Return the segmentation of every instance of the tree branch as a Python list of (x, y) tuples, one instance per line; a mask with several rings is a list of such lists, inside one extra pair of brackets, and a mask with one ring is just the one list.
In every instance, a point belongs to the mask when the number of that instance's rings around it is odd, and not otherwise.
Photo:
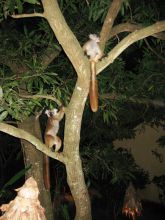
[(4, 132), (10, 135), (18, 138), (23, 139), (29, 142), (35, 146), (39, 151), (41, 151), (50, 157), (58, 160), (62, 162), (66, 161), (65, 160), (63, 153), (57, 153), (51, 152), (49, 148), (47, 148), (45, 144), (43, 144), (40, 140), (29, 133), (19, 128), (14, 127), (14, 126), (3, 123), (0, 123), (0, 131)]
[(22, 94), (18, 95), (22, 98), (29, 99), (48, 99), (53, 101), (57, 103), (58, 106), (61, 106), (62, 104), (58, 99), (50, 95), (20, 95)]
[[(110, 39), (116, 35), (117, 35), (123, 32), (133, 32), (133, 31), (142, 29), (144, 27), (140, 24), (134, 24), (128, 22), (121, 24), (117, 25), (112, 28), (110, 33), (109, 35), (109, 39)], [(165, 33), (161, 32), (163, 33), (156, 33), (150, 36), (156, 37), (154, 38), (158, 38), (162, 40), (165, 40)]]
[(16, 18), (16, 19), (20, 18), (24, 18), (35, 17), (45, 17), (44, 14), (45, 13), (32, 13), (28, 14), (20, 14), (14, 15), (16, 14), (11, 15), (12, 18)]
[(65, 20), (59, 8), (57, 0), (42, 0), (42, 2), (44, 10), (44, 15), (53, 31), (54, 32), (56, 37), (69, 59), (73, 65), (75, 69), (77, 74), (83, 78), (81, 79), (83, 79), (88, 76), (88, 70), (89, 64), (88, 59), (85, 59), (83, 51), (78, 41), (73, 33), (70, 29)]
[(156, 22), (156, 23), (150, 26), (143, 28), (139, 30), (137, 30), (130, 34), (126, 37), (119, 43), (108, 53), (108, 57), (103, 59), (103, 60), (98, 63), (97, 68), (97, 74), (101, 72), (104, 69), (110, 64), (113, 63), (116, 58), (128, 47), (135, 42), (142, 39), (154, 34), (165, 30), (165, 21), (159, 21), (161, 22)]
[(2, 57), (0, 54), (0, 63), (9, 67), (13, 73), (17, 74), (18, 75), (24, 72), (27, 72), (29, 69), (25, 63), (24, 64), (23, 57), (19, 57), (15, 56), (15, 57), (6, 56), (5, 60), (3, 55)]
[(121, 0), (113, 0), (113, 2), (112, 2), (110, 7), (109, 8), (107, 15), (104, 21), (100, 35), (100, 45), (102, 50), (104, 51), (105, 45), (108, 39), (109, 39), (109, 35), (111, 31), (111, 29), (113, 25), (114, 21), (117, 16), (120, 9), (123, 1)]
[(42, 56), (38, 59), (41, 59), (41, 65), (45, 68), (47, 68), (48, 65), (60, 54), (61, 50), (61, 49), (60, 47), (58, 51), (57, 49), (50, 47), (52, 46), (48, 46), (45, 50), (45, 51), (42, 52)]
[[(1, 63), (9, 67), (13, 73), (19, 75), (23, 73), (32, 70), (22, 61), (26, 58), (18, 56), (13, 57), (7, 56), (7, 58), (3, 58), (5, 57), (0, 55), (0, 63)], [(41, 64), (43, 69), (46, 69), (49, 64), (58, 56), (61, 51), (61, 48), (58, 49), (54, 48), (50, 45), (43, 51), (42, 50), (42, 55), (37, 57), (37, 62), (38, 60)]]

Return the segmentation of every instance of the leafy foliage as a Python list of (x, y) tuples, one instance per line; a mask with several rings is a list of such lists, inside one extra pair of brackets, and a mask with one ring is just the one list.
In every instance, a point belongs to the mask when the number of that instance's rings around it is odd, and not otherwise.
[(165, 175), (160, 175), (162, 176), (155, 176), (153, 179), (153, 183), (157, 185), (160, 190), (159, 196), (162, 203), (165, 204)]
[[(164, 74), (164, 66), (157, 62), (155, 62), (156, 57), (147, 49), (141, 50), (141, 57), (138, 61), (132, 60), (131, 70), (129, 70), (129, 67), (131, 60), (132, 53), (129, 53), (129, 48), (127, 56), (125, 63), (122, 59), (117, 59), (111, 66), (111, 67), (106, 69), (105, 73), (99, 76), (100, 85), (101, 101), (101, 108), (103, 111), (104, 120), (108, 122), (113, 119), (119, 119), (119, 114), (121, 113), (121, 109), (126, 113), (128, 109), (125, 108), (125, 106), (132, 106), (134, 112), (136, 111), (135, 108), (136, 105), (139, 112), (138, 106), (143, 109), (143, 113), (150, 111), (157, 110), (157, 105), (153, 105), (159, 103), (160, 99), (163, 103), (165, 99), (164, 88), (165, 81)], [(161, 49), (164, 45), (158, 43), (156, 46)], [(162, 105), (161, 109), (164, 109), (165, 105)], [(162, 119), (164, 118), (162, 110)], [(137, 53), (135, 49), (133, 53)], [(136, 63), (133, 67), (133, 63)], [(126, 62), (128, 58), (128, 63)], [(131, 117), (131, 114), (128, 115)]]
[(107, 182), (107, 181), (111, 184), (119, 184), (121, 183), (127, 185), (130, 181), (134, 181), (135, 179), (135, 173), (143, 173), (143, 171), (136, 165), (132, 156), (126, 150), (122, 149), (115, 150), (112, 146), (108, 146), (96, 147), (87, 147), (83, 153), (82, 154), (83, 160), (85, 167), (85, 171), (86, 175), (91, 177), (96, 180), (101, 180)]
[[(48, 99), (43, 100), (43, 95), (45, 95), (52, 94), (52, 98), (54, 96), (59, 100), (63, 97), (64, 102), (67, 98), (67, 94), (63, 95), (64, 90), (65, 92), (65, 87), (63, 87), (63, 91), (62, 90), (60, 89), (63, 82), (58, 78), (57, 74), (53, 73), (52, 74), (48, 73), (39, 73), (41, 74), (32, 75), (26, 74), (16, 81), (16, 78), (13, 78), (13, 80), (9, 82), (5, 82), (5, 78), (2, 82), (2, 87), (4, 94), (2, 102), (1, 112), (3, 112), (3, 114), (7, 111), (11, 116), (17, 120), (23, 120), (38, 108), (42, 109), (42, 105), (46, 107), (46, 106), (52, 108), (51, 106), (51, 102), (47, 100)], [(21, 87), (21, 86), (26, 80), (27, 82), (26, 87), (29, 95), (31, 93), (31, 97), (27, 95), (27, 99), (25, 94), (25, 96), (20, 93)], [(38, 98), (33, 98), (32, 94), (38, 94)], [(1, 117), (3, 116), (2, 114)]]
[(3, 0), (2, 2), (1, 0), (0, 7), (0, 21), (1, 21), (5, 18), (6, 20), (7, 16), (8, 16), (12, 14), (16, 11), (20, 14), (21, 13), (24, 11), (24, 6), (25, 8), (28, 3), (33, 5), (34, 7), (36, 4), (40, 4), (40, 1), (38, 0)]
[(103, 1), (95, 0), (97, 1), (91, 1), (91, 3), (89, 5), (89, 20), (95, 22), (100, 19), (101, 19), (102, 23), (107, 13), (109, 6), (110, 2), (109, 0)]
[[(46, 50), (49, 45), (51, 54), (54, 50), (58, 52), (60, 49), (57, 43), (54, 43), (54, 37), (52, 37), (52, 32), (45, 36), (43, 36), (44, 31), (44, 26), (42, 22), (41, 22), (38, 30), (34, 30), (30, 31), (24, 25), (24, 32), (20, 35), (18, 31), (12, 29), (9, 35), (6, 27), (2, 33), (1, 38), (1, 45), (0, 50), (4, 65), (2, 66), (0, 74), (1, 81), (0, 85), (3, 96), (0, 101), (1, 102), (0, 117), (1, 121), (5, 119), (8, 114), (14, 119), (19, 120), (23, 120), (33, 112), (38, 109), (43, 109), (42, 105), (43, 106), (52, 108), (52, 101), (46, 99), (46, 95), (51, 95), (55, 97), (63, 103), (67, 103), (71, 91), (68, 84), (60, 77), (53, 70), (49, 69), (45, 70), (41, 64), (42, 60), (40, 58), (42, 53)], [(33, 94), (41, 96), (39, 99), (33, 98)], [(16, 74), (10, 71), (16, 69)], [(7, 64), (12, 69), (9, 69), (6, 65)], [(74, 81), (70, 79), (71, 85)], [(58, 67), (57, 72), (61, 71)], [(47, 27), (45, 24), (45, 28), (47, 31)], [(28, 98), (24, 98), (24, 96), (28, 96)], [(69, 77), (67, 81), (69, 83)], [(46, 41), (45, 39), (50, 39)], [(26, 92), (24, 91), (26, 88)]]

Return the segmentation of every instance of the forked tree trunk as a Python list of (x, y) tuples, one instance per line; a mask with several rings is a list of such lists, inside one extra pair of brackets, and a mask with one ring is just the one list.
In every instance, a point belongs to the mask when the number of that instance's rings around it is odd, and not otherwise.
[[(28, 142), (24, 140), (21, 141), (22, 145), (23, 153), (25, 166), (31, 165), (31, 169), (27, 172), (26, 176), (27, 178), (33, 176), (34, 178), (37, 182), (40, 193), (39, 198), (40, 201), (42, 206), (44, 207), (46, 212), (46, 216), (47, 220), (53, 220), (53, 214), (52, 205), (51, 201), (50, 192), (45, 189), (43, 181), (43, 153), (37, 150), (36, 149), (33, 145)], [(41, 132), (39, 122), (34, 116), (31, 116), (21, 123), (20, 122), (18, 126), (22, 129), (29, 132), (42, 141)]]

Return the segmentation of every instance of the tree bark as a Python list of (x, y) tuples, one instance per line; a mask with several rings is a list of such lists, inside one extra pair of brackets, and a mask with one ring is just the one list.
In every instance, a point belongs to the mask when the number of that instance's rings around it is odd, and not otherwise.
[(71, 191), (73, 197), (75, 201), (76, 211), (76, 213), (75, 220), (90, 220), (92, 219), (91, 214), (91, 207), (90, 200), (88, 192), (84, 179), (84, 175), (83, 173), (81, 160), (79, 156), (77, 155), (73, 156), (72, 154), (73, 157), (67, 160), (69, 160), (69, 161), (66, 166), (67, 176), (67, 181)]
[[(53, 220), (53, 213), (51, 200), (50, 193), (49, 191), (45, 189), (43, 181), (43, 153), (37, 150), (33, 145), (26, 141), (21, 139), (23, 153), (25, 166), (27, 166), (31, 165), (31, 170), (30, 168), (26, 175), (27, 178), (33, 176), (36, 181), (37, 182), (40, 193), (39, 198), (40, 201), (42, 206), (45, 208), (46, 216), (47, 220)], [(18, 128), (19, 127), (28, 132), (32, 134), (42, 141), (42, 139), (40, 129), (39, 120), (35, 120), (37, 119), (33, 116), (31, 116), (21, 123), (18, 124)]]
[(78, 78), (75, 88), (70, 102), (66, 112), (65, 131), (64, 144), (64, 148), (63, 153), (65, 157), (64, 162), (66, 166), (67, 176), (67, 181), (74, 199), (76, 208), (76, 213), (75, 220), (92, 220), (91, 213), (91, 206), (88, 191), (85, 182), (81, 159), (80, 157), (79, 150), (80, 135), (82, 118), (83, 112), (89, 89), (89, 78), (85, 80), (79, 79)]

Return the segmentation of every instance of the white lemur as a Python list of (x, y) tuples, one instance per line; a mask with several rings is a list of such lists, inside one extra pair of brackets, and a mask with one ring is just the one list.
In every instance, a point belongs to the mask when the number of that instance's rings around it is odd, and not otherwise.
[[(46, 128), (44, 136), (45, 145), (53, 151), (57, 151), (56, 152), (60, 150), (62, 144), (61, 140), (57, 135), (59, 128), (59, 123), (62, 119), (64, 117), (65, 109), (64, 107), (61, 107), (59, 111), (56, 109), (50, 110), (46, 110), (45, 113), (48, 117)], [(50, 180), (49, 163), (49, 157), (46, 155), (44, 155), (43, 173), (45, 187), (46, 189), (50, 189)]]
[(89, 93), (90, 99), (90, 105), (93, 112), (96, 112), (98, 109), (98, 85), (96, 77), (96, 63), (102, 58), (103, 54), (101, 50), (99, 45), (100, 39), (97, 35), (93, 34), (90, 34), (89, 37), (90, 40), (85, 43), (83, 47), (83, 50), (89, 58), (91, 71), (90, 89)]

